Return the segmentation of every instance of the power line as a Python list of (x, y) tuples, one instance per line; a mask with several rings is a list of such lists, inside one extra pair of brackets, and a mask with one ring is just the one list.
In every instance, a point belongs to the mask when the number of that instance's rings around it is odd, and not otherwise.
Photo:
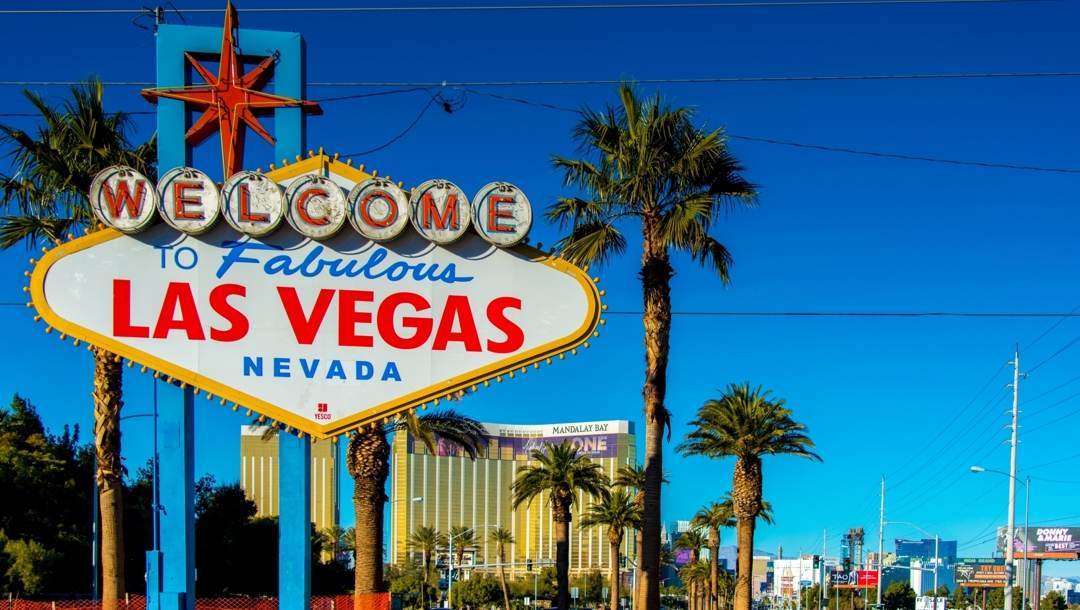
[(1038, 363), (1027, 371), (1030, 374), (1067, 350), (1080, 341), (1080, 336), (1077, 336), (1049, 356)]
[[(793, 0), (785, 1), (763, 0), (761, 1), (642, 3), (545, 4), (455, 5), (373, 6), (356, 6), (326, 7), (313, 6), (295, 7), (264, 7), (238, 8), (238, 12), (255, 13), (369, 13), (472, 12), (579, 11), (653, 9), (707, 9), (773, 7), (836, 6), (853, 5), (922, 5), (1032, 3), (1054, 1), (1050, 0)], [(0, 9), (0, 15), (91, 15), (142, 14), (143, 10), (119, 8), (86, 9), (72, 8), (44, 9), (35, 8), (31, 9)], [(182, 13), (221, 13), (221, 8), (179, 8)]]
[[(540, 87), (607, 86), (630, 82), (643, 85), (657, 85), (661, 84), (680, 85), (749, 83), (786, 82), (950, 80), (1032, 78), (1071, 78), (1080, 76), (1080, 71), (1043, 71), (967, 72), (871, 74), (761, 75), (745, 75), (675, 78), (650, 78), (519, 80), (423, 81), (308, 81), (307, 87), (342, 87), (353, 88), (388, 87), (401, 88), (416, 87), (427, 88), (444, 87), (455, 88), (478, 87)], [(1, 80), (0, 86), (69, 86), (83, 84), (82, 80)], [(156, 85), (151, 81), (102, 81), (104, 86), (131, 87), (148, 87)], [(1051, 1), (1057, 0), (1008, 0), (1017, 2)], [(561, 108), (575, 113), (577, 109)]]
[(400, 132), (389, 140), (380, 145), (370, 149), (358, 152), (346, 154), (341, 156), (348, 157), (362, 156), (382, 150), (390, 146), (398, 141), (410, 132), (420, 121), (428, 111), (436, 102), (436, 98), (433, 95), (409, 124)]

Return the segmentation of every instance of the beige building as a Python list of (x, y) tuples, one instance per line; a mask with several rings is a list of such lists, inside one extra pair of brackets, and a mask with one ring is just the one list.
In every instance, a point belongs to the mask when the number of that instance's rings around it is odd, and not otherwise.
[[(409, 557), (408, 535), (418, 527), (431, 525), (444, 534), (452, 527), (462, 525), (473, 528), (478, 543), (467, 551), (465, 565), (497, 564), (496, 546), (488, 542), (488, 534), (495, 526), (509, 529), (517, 542), (507, 551), (508, 571), (518, 575), (526, 571), (526, 561), (553, 562), (555, 554), (552, 515), (547, 494), (527, 505), (512, 509), (510, 487), (519, 469), (530, 463), (531, 452), (545, 444), (569, 440), (603, 466), (604, 473), (613, 478), (620, 466), (634, 464), (637, 459), (633, 424), (625, 420), (542, 425), (484, 424), (489, 436), (487, 449), (474, 461), (449, 444), (439, 444), (433, 453), (405, 432), (397, 433), (393, 441), (389, 560), (393, 563), (403, 562)], [(579, 497), (575, 503), (570, 538), (570, 571), (574, 573), (608, 569), (610, 561), (604, 528), (580, 529), (575, 525), (590, 502), (587, 497)], [(632, 532), (626, 533), (621, 554), (636, 558)]]
[[(277, 437), (264, 438), (265, 426), (241, 426), (241, 485), (247, 497), (256, 503), (259, 517), (276, 516), (279, 512), (278, 477), (278, 457), (279, 443)], [(336, 491), (337, 472), (336, 443), (328, 441), (313, 443), (311, 450), (311, 491), (312, 497), (311, 517), (318, 531), (339, 524), (339, 515)]]

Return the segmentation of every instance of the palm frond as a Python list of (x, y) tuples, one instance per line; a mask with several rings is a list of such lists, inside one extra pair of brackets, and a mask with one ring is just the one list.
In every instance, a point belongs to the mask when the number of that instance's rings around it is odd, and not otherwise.
[(556, 248), (566, 259), (579, 266), (602, 265), (615, 256), (622, 254), (626, 248), (626, 241), (620, 230), (613, 222), (596, 220), (583, 223), (575, 227), (571, 233), (556, 244)]
[(63, 241), (74, 223), (73, 219), (57, 218), (46, 218), (34, 216), (0, 216), (0, 249), (6, 249), (20, 243), (25, 243), (28, 247), (45, 240), (51, 244)]

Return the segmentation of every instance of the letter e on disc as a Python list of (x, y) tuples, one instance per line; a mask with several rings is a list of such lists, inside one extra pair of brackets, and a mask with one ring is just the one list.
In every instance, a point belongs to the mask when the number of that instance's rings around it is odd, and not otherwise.
[(410, 218), (415, 229), (426, 239), (440, 245), (445, 245), (453, 242), (460, 238), (468, 228), (472, 217), (472, 207), (466, 195), (458, 186), (446, 180), (435, 179), (424, 182), (411, 192), (410, 203)]
[(532, 222), (532, 213), (530, 201), (521, 190), (512, 184), (504, 182), (493, 182), (484, 186), (474, 197), (472, 204), (475, 229), (484, 240), (498, 247), (510, 247), (522, 241), (529, 232)]
[(339, 186), (329, 179), (318, 175), (303, 175), (291, 183), (285, 191), (287, 206), (286, 219), (293, 228), (304, 236), (318, 240), (329, 238), (343, 226), (347, 215), (347, 206), (346, 195)]
[(124, 166), (111, 166), (101, 171), (93, 178), (89, 192), (90, 205), (97, 219), (107, 226), (126, 234), (132, 234), (143, 230), (151, 223), (159, 202), (158, 194), (148, 178), (132, 168)]
[(221, 205), (221, 198), (217, 186), (209, 176), (195, 168), (181, 167), (166, 172), (159, 180), (157, 189), (160, 199), (158, 208), (166, 223), (179, 231), (189, 234), (200, 234), (210, 229), (219, 216)]
[(349, 219), (354, 228), (365, 237), (377, 242), (389, 241), (397, 237), (409, 222), (409, 202), (404, 192), (391, 181), (380, 178), (372, 178), (358, 184), (348, 193)]
[(256, 237), (268, 235), (277, 228), (285, 214), (285, 197), (282, 188), (259, 172), (243, 171), (235, 174), (222, 185), (223, 214), (227, 223), (239, 232)]

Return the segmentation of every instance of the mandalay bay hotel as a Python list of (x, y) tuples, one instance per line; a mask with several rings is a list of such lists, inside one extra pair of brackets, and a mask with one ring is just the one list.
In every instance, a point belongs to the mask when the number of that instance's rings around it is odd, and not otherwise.
[[(607, 477), (614, 477), (619, 468), (637, 462), (633, 424), (625, 420), (556, 424), (527, 425), (487, 423), (488, 445), (476, 460), (471, 460), (454, 446), (439, 443), (431, 453), (422, 442), (401, 431), (393, 438), (390, 513), (391, 543), (387, 549), (390, 563), (404, 563), (411, 556), (418, 560), (418, 553), (408, 545), (409, 535), (420, 526), (434, 527), (444, 535), (454, 526), (469, 526), (475, 533), (475, 543), (464, 549), (463, 568), (467, 571), (498, 563), (497, 547), (488, 541), (489, 532), (497, 526), (510, 530), (516, 542), (506, 550), (509, 574), (520, 576), (527, 573), (527, 561), (535, 571), (555, 559), (552, 513), (546, 494), (516, 509), (512, 507), (510, 488), (518, 470), (529, 463), (532, 451), (547, 443), (558, 443), (568, 440), (602, 466)], [(580, 529), (577, 524), (590, 501), (587, 496), (575, 500), (569, 543), (571, 574), (609, 570), (610, 559), (604, 528)], [(634, 536), (627, 533), (620, 553), (635, 562)], [(447, 549), (441, 549), (440, 561), (444, 560)]]

